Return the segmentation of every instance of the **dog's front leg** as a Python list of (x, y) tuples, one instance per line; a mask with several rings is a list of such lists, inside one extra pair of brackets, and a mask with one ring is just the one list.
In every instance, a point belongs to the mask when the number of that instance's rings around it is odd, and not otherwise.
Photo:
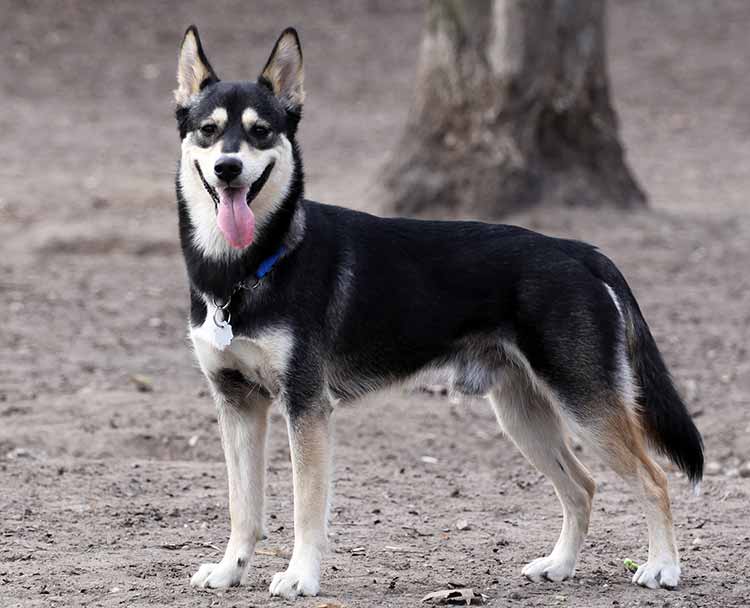
[(327, 526), (331, 468), (332, 434), (331, 409), (328, 404), (317, 404), (301, 412), (290, 412), (287, 418), (292, 461), (294, 494), (294, 518), (295, 538), (293, 554), (287, 570), (276, 574), (270, 586), (270, 594), (290, 599), (299, 595), (310, 596), (317, 595), (319, 589), (321, 557), (327, 546)]
[(265, 454), (269, 407), (271, 402), (260, 387), (256, 387), (242, 381), (238, 375), (229, 374), (212, 382), (215, 394), (228, 477), (231, 526), (230, 536), (223, 559), (217, 563), (204, 563), (191, 579), (191, 585), (206, 588), (221, 588), (237, 586), (245, 582), (249, 564), (254, 552), (256, 541), (264, 537), (263, 520), (265, 485)]

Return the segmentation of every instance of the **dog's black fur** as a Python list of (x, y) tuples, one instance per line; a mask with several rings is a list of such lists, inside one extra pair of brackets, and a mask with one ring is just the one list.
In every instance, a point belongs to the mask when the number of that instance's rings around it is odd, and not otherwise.
[[(517, 227), (476, 222), (448, 222), (382, 218), (301, 199), (295, 192), (284, 205), (304, 205), (307, 237), (275, 266), (262, 293), (244, 291), (232, 303), (235, 333), (249, 336), (279, 321), (290, 325), (297, 341), (289, 383), (291, 412), (305, 408), (305, 398), (323, 387), (323, 362), (333, 363), (340, 381), (330, 386), (338, 398), (353, 398), (362, 395), (363, 386), (378, 388), (404, 379), (426, 367), (463, 359), (477, 360), (477, 354), (462, 347), (479, 335), (516, 344), (538, 374), (555, 389), (576, 419), (594, 415), (603, 395), (617, 386), (618, 312), (603, 283), (609, 284), (627, 308), (635, 331), (629, 338), (639, 383), (641, 414), (654, 443), (684, 469), (693, 481), (702, 476), (701, 438), (677, 393), (631, 290), (613, 263), (588, 243), (548, 237)], [(191, 280), (191, 323), (201, 325), (207, 310), (198, 292), (224, 297), (231, 286), (249, 275), (266, 253), (247, 256), (231, 263), (200, 262), (188, 236), (184, 207), (181, 203), (182, 244)], [(464, 392), (475, 395), (486, 393), (493, 386), (495, 369), (504, 365), (502, 349), (490, 345), (480, 354), (487, 374), (480, 385), (462, 380), (458, 385), (470, 385)], [(339, 289), (343, 275), (352, 279), (344, 290)], [(330, 312), (338, 307), (344, 311), (340, 316)], [(284, 226), (276, 227), (280, 241)], [(269, 241), (265, 253), (274, 248)]]

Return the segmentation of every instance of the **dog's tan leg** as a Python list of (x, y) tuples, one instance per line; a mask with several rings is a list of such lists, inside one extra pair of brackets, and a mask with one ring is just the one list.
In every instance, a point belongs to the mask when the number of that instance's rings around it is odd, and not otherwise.
[(635, 417), (625, 406), (621, 405), (616, 413), (601, 424), (599, 448), (610, 466), (639, 494), (646, 515), (649, 532), (649, 553), (647, 562), (639, 567), (633, 578), (633, 583), (653, 589), (661, 587), (673, 588), (678, 585), (680, 574), (679, 558), (674, 535), (672, 516), (666, 475), (648, 454), (643, 433)]
[(261, 393), (261, 388), (235, 381), (234, 387), (214, 382), (215, 396), (228, 477), (231, 526), (230, 538), (223, 558), (219, 563), (204, 563), (191, 579), (191, 585), (206, 588), (222, 588), (240, 585), (245, 580), (256, 542), (264, 536), (263, 524), (265, 485), (265, 453), (270, 399)]
[(329, 499), (332, 444), (332, 422), (329, 408), (322, 406), (318, 409), (287, 418), (292, 461), (294, 493), (294, 516), (295, 538), (293, 554), (287, 570), (276, 574), (270, 586), (270, 594), (290, 599), (300, 595), (310, 596), (317, 595), (319, 588), (321, 557), (327, 545), (327, 526)]
[(529, 563), (522, 570), (523, 575), (533, 581), (548, 580), (561, 581), (573, 576), (581, 546), (588, 529), (592, 501), (595, 490), (595, 483), (590, 474), (568, 447), (564, 427), (557, 411), (545, 396), (531, 389), (528, 383), (517, 372), (509, 371), (506, 381), (491, 393), (490, 399), (500, 425), (532, 465), (551, 481), (563, 508), (563, 525), (558, 541), (550, 554)]

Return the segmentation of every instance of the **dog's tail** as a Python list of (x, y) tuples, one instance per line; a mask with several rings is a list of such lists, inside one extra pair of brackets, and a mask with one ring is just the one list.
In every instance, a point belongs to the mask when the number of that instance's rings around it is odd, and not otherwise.
[(587, 257), (586, 264), (592, 272), (614, 291), (617, 297), (623, 305), (629, 358), (639, 390), (636, 398), (640, 420), (650, 444), (659, 452), (665, 455), (686, 474), (696, 491), (703, 476), (704, 455), (702, 438), (675, 387), (673, 381), (640, 308), (629, 286), (620, 272), (610, 260), (597, 251)]
[(640, 388), (638, 399), (639, 413), (647, 435), (656, 448), (672, 460), (688, 477), (695, 488), (700, 483), (703, 473), (704, 458), (702, 438), (677, 391), (649, 328), (634, 298), (630, 292), (629, 308), (631, 317), (630, 356), (634, 373)]

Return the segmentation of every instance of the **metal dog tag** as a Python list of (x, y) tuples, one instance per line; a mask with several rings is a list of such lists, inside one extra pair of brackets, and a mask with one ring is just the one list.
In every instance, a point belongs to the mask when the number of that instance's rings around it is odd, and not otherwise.
[(223, 350), (231, 344), (233, 337), (233, 331), (230, 323), (226, 321), (222, 321), (221, 325), (215, 325), (213, 332), (213, 337), (212, 341), (214, 346), (219, 350)]
[(222, 351), (226, 349), (231, 343), (233, 339), (233, 333), (229, 315), (224, 319), (224, 311), (211, 303), (207, 303), (207, 312), (205, 320), (201, 327), (197, 330), (196, 334), (215, 348)]
[(223, 350), (231, 344), (233, 337), (233, 333), (229, 316), (225, 319), (223, 310), (219, 308), (216, 308), (212, 316), (212, 344), (219, 350)]

